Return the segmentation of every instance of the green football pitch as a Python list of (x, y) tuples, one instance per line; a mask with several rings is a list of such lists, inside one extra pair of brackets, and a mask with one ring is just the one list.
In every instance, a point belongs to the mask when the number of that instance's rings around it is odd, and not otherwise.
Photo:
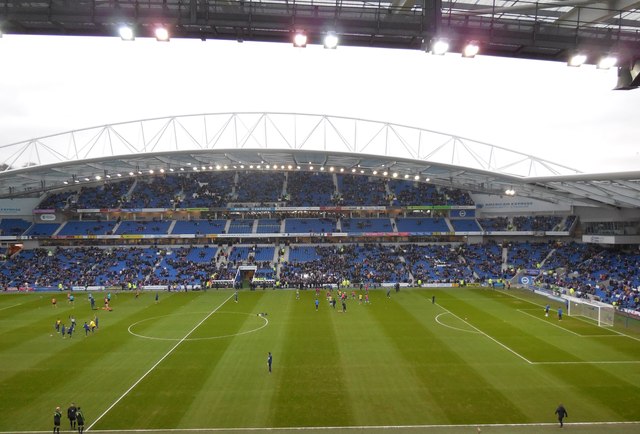
[[(54, 407), (60, 406), (63, 412), (62, 431), (70, 431), (65, 409), (73, 402), (82, 407), (88, 432), (157, 433), (446, 433), (546, 433), (559, 430), (554, 411), (563, 402), (569, 413), (564, 430), (579, 433), (640, 433), (640, 334), (629, 329), (600, 327), (585, 318), (565, 317), (559, 322), (554, 302), (550, 316), (544, 317), (545, 299), (521, 290), (500, 291), (476, 288), (403, 289), (387, 298), (385, 290), (371, 290), (369, 305), (349, 298), (345, 314), (339, 301), (334, 311), (322, 291), (318, 312), (314, 305), (316, 291), (301, 291), (299, 300), (293, 290), (240, 291), (237, 303), (231, 290), (173, 293), (143, 293), (138, 299), (129, 293), (112, 293), (112, 311), (91, 310), (85, 294), (77, 294), (74, 307), (60, 294), (57, 308), (51, 305), (52, 294), (3, 294), (0, 301), (0, 433), (52, 432)], [(63, 338), (53, 328), (58, 318), (67, 326), (74, 315), (78, 324), (73, 336)], [(82, 324), (98, 315), (98, 329), (86, 336)], [(267, 353), (273, 353), (273, 373), (268, 372)]]

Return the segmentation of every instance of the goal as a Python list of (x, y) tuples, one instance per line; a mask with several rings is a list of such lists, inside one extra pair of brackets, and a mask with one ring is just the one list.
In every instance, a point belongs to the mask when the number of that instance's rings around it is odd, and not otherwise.
[(597, 322), (598, 326), (613, 326), (614, 324), (615, 310), (613, 306), (605, 303), (568, 296), (564, 296), (568, 303), (568, 316), (581, 316), (589, 318)]

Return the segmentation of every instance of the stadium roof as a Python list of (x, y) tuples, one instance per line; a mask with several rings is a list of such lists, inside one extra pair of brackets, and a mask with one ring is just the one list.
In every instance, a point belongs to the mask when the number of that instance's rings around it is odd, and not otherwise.
[(389, 123), (333, 116), (289, 113), (223, 113), (168, 117), (101, 126), (33, 139), (0, 147), (0, 197), (18, 197), (76, 185), (89, 185), (110, 180), (160, 173), (238, 170), (286, 171), (297, 170), (342, 173), (422, 181), (474, 192), (503, 195), (507, 189), (514, 190), (517, 196), (576, 206), (635, 208), (640, 207), (640, 172), (588, 174), (529, 155), (454, 135)]
[(5, 0), (0, 8), (0, 31), (5, 33), (59, 35), (116, 36), (121, 25), (132, 25), (137, 35), (151, 37), (155, 28), (161, 25), (168, 27), (171, 36), (183, 38), (248, 40), (291, 43), (293, 31), (305, 30), (311, 43), (321, 43), (321, 37), (334, 30), (343, 45), (420, 49), (434, 37), (447, 37), (454, 51), (460, 52), (462, 45), (471, 40), (480, 42), (482, 54), (512, 57), (565, 61), (572, 50), (584, 50), (590, 54), (587, 63), (597, 63), (598, 57), (615, 51), (629, 67), (640, 57), (640, 14), (637, 0), (619, 0), (615, 1), (585, 0), (530, 1), (520, 0), (464, 0), (460, 1), (424, 0), (358, 1), (290, 0), (119, 0), (115, 1), (77, 0), (17, 1)]

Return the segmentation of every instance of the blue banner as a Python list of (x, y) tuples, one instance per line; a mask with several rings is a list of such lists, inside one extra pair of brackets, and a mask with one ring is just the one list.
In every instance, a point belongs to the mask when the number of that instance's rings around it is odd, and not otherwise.
[(454, 209), (450, 210), (450, 217), (453, 218), (474, 218), (475, 216), (475, 210), (473, 209)]

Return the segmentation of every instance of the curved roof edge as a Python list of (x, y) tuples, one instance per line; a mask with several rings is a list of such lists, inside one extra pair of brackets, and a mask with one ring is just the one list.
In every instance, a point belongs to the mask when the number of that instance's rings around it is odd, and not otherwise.
[(578, 170), (530, 155), (464, 137), (411, 126), (371, 120), (318, 114), (247, 112), (243, 113), (212, 113), (155, 118), (91, 127), (27, 140), (0, 146), (0, 168), (4, 171), (11, 171), (34, 165), (38, 166), (94, 158), (104, 158), (154, 152), (258, 148), (263, 149), (293, 149), (365, 153), (388, 157), (409, 158), (426, 162), (450, 164), (518, 176), (535, 176), (577, 174)]

